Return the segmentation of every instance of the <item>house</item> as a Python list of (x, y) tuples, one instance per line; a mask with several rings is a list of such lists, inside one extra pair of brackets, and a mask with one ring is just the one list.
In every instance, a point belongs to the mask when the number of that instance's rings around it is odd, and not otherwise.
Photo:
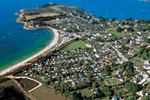
[(83, 73), (78, 73), (79, 77), (85, 77), (87, 76)]
[(35, 27), (38, 28), (40, 27), (39, 24), (36, 24)]
[(113, 95), (112, 100), (122, 100), (122, 97), (121, 96)]
[(139, 31), (136, 33), (141, 35), (141, 32)]
[(86, 46), (91, 48), (91, 44), (86, 44)]
[(128, 55), (132, 56), (136, 55), (135, 54), (134, 50), (129, 50), (128, 53)]
[(136, 76), (134, 80), (135, 83), (142, 84), (146, 81), (143, 75), (144, 74), (140, 74), (136, 75)]
[(95, 88), (94, 93), (94, 94), (98, 94), (99, 93), (98, 88)]
[(143, 67), (148, 70), (150, 69), (150, 61), (144, 61), (144, 66)]
[(122, 71), (117, 70), (117, 72), (116, 72), (118, 77), (121, 78), (123, 75)]
[(120, 81), (123, 82), (125, 79), (126, 78), (122, 77), (117, 79)]
[(135, 41), (131, 40), (130, 41), (130, 45), (135, 45)]
[(144, 95), (149, 96), (150, 96), (150, 91), (149, 91)]

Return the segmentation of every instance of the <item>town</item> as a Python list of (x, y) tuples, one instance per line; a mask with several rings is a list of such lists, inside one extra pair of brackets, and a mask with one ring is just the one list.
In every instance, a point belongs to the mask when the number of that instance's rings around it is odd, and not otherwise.
[[(76, 9), (77, 10), (63, 11), (60, 15), (56, 14), (52, 17), (44, 17), (33, 19), (28, 19), (25, 27), (30, 28), (39, 28), (48, 26), (57, 29), (59, 33), (59, 40), (57, 44), (52, 48), (57, 48), (51, 52), (35, 63), (28, 67), (13, 74), (15, 76), (23, 76), (32, 78), (37, 80), (52, 88), (54, 88), (56, 93), (59, 93), (69, 100), (69, 99), (78, 100), (123, 100), (150, 100), (150, 20), (135, 20), (131, 18), (124, 20), (119, 20), (114, 18), (110, 19), (107, 19), (101, 16), (97, 18), (92, 14), (87, 13), (82, 10)], [(63, 9), (67, 8), (57, 5), (50, 4), (54, 8), (60, 11), (62, 7)]]

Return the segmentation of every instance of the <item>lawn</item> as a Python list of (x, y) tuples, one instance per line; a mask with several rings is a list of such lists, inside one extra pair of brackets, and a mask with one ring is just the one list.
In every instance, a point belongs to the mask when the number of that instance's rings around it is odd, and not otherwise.
[(35, 90), (31, 92), (31, 94), (35, 100), (65, 100), (65, 99), (62, 95), (58, 94), (55, 93), (55, 90), (50, 88), (43, 85), (42, 86)]
[(116, 80), (112, 80), (110, 81), (114, 84), (112, 85), (117, 85), (117, 84)]
[(143, 68), (144, 64), (144, 60), (140, 58), (136, 57), (132, 60), (134, 62), (135, 66), (142, 66)]
[(71, 43), (71, 44), (64, 48), (64, 50), (77, 49), (80, 47), (83, 48), (88, 48), (85, 44), (80, 41), (78, 41)]
[(105, 81), (104, 82), (108, 85), (112, 86), (117, 85), (118, 81), (114, 79), (105, 79)]
[(109, 86), (110, 84), (111, 86), (111, 82), (109, 80), (105, 80)]
[(81, 92), (82, 96), (87, 96), (92, 95), (93, 92), (86, 88), (86, 89), (77, 90)]
[(117, 27), (112, 27), (114, 28), (107, 28), (106, 30), (112, 33), (117, 36), (119, 36), (123, 34), (116, 31)]

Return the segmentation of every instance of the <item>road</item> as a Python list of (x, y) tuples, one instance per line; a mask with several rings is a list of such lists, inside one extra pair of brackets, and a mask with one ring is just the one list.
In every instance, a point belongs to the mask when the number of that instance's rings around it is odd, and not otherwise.
[(31, 92), (38, 88), (42, 85), (42, 83), (34, 79), (27, 77), (22, 76), (18, 77), (10, 75), (11, 76), (7, 76), (8, 78), (15, 79), (21, 79), (22, 78), (31, 80), (36, 82), (40, 84), (39, 85), (32, 89), (27, 92)]
[(7, 76), (7, 77), (12, 79), (21, 90), (25, 96), (29, 98), (31, 100), (33, 100), (33, 98), (29, 93), (24, 90), (19, 82), (15, 80), (15, 78), (11, 75), (12, 76)]
[(121, 53), (110, 43), (105, 43), (111, 46), (118, 54), (119, 57), (123, 59), (122, 60), (126, 61), (127, 63), (128, 59), (121, 54), (123, 53)]

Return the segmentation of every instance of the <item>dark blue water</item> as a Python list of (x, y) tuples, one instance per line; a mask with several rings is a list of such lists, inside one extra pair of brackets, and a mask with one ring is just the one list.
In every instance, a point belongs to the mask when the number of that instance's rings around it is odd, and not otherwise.
[(46, 30), (47, 31), (40, 30), (32, 31), (28, 31), (22, 28), (23, 24), (21, 24), (15, 23), (15, 21), (18, 16), (15, 16), (14, 13), (19, 11), (21, 9), (28, 8), (32, 8), (45, 4), (49, 2), (53, 2), (59, 4), (70, 5), (77, 6), (83, 8), (86, 12), (95, 14), (97, 16), (95, 17), (102, 16), (103, 16), (107, 18), (111, 18), (124, 19), (131, 17), (135, 19), (150, 19), (150, 2), (143, 2), (136, 0), (2, 0), (0, 4), (0, 70), (22, 60), (33, 54), (43, 48), (44, 48), (48, 41), (52, 39), (52, 32), (51, 34)]

